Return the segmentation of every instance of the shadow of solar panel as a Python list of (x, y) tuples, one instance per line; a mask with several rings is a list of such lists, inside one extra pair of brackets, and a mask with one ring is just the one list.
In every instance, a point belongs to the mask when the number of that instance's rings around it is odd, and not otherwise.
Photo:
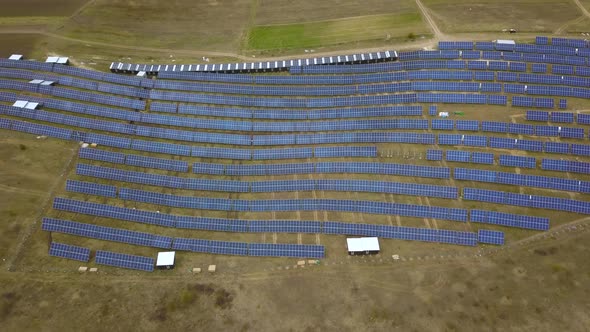
[(49, 255), (52, 256), (70, 259), (84, 262), (88, 262), (90, 259), (90, 249), (82, 247), (65, 244), (56, 242), (52, 242), (49, 251)]
[(149, 257), (138, 256), (118, 253), (98, 250), (96, 253), (96, 257), (95, 259), (97, 264), (118, 267), (122, 268), (146, 271), (151, 272), (154, 270), (154, 259)]

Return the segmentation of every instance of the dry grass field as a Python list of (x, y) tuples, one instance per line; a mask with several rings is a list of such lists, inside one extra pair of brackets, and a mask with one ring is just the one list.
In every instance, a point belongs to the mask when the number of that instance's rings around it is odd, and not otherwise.
[(443, 0), (423, 0), (424, 5), (428, 7), (433, 17), (441, 29), (448, 32), (500, 32), (504, 29), (513, 28), (521, 32), (550, 32), (554, 31), (563, 24), (583, 15), (572, 1), (562, 0), (555, 1), (551, 0), (522, 0), (514, 1), (506, 0), (498, 1), (494, 0), (470, 1), (461, 0), (450, 2)]
[[(352, 178), (350, 174), (313, 174), (266, 177), (225, 177), (177, 173), (77, 159), (78, 144), (0, 129), (0, 326), (7, 331), (160, 331), (165, 330), (254, 331), (587, 331), (590, 324), (590, 262), (586, 259), (590, 234), (590, 218), (577, 214), (458, 200), (352, 192), (292, 192), (232, 194), (171, 189), (81, 177), (74, 173), (77, 162), (158, 174), (247, 181), (294, 179)], [(205, 0), (201, 1), (177, 0), (65, 0), (61, 1), (9, 0), (0, 14), (0, 58), (16, 52), (38, 60), (51, 53), (70, 56), (74, 65), (104, 71), (112, 61), (147, 63), (200, 63), (203, 55), (215, 62), (234, 62), (276, 56), (301, 56), (306, 48), (328, 53), (365, 49), (417, 49), (434, 46), (437, 40), (414, 0), (366, 1)], [(51, 210), (52, 199), (57, 196), (171, 214), (225, 218), (338, 221), (471, 231), (481, 228), (505, 231), (507, 245), (470, 247), (381, 239), (381, 255), (351, 258), (347, 254), (344, 235), (231, 233), (173, 229)], [(547, 233), (441, 220), (355, 213), (312, 211), (245, 213), (183, 209), (65, 192), (66, 178), (179, 195), (243, 199), (298, 199), (315, 198), (365, 200), (489, 210), (550, 217), (552, 230)], [(297, 259), (257, 258), (177, 252), (176, 270), (145, 273), (54, 258), (46, 254), (51, 241), (153, 257), (159, 250), (40, 231), (40, 219), (45, 216), (170, 236), (249, 242), (319, 244), (326, 247), (326, 259), (297, 268)], [(504, 28), (518, 28), (517, 41), (531, 41), (537, 33), (577, 36), (590, 28), (590, 23), (573, 1), (463, 1), (421, 0), (441, 31), (449, 39), (490, 40), (507, 36), (499, 33)], [(425, 161), (426, 146), (403, 144), (377, 144), (379, 157), (370, 161), (492, 170), (515, 172), (509, 167)], [(354, 179), (375, 180), (469, 187), (588, 200), (588, 195), (533, 188), (450, 180), (355, 174)], [(452, 115), (453, 119), (525, 122), (522, 108), (442, 104), (439, 111), (464, 112), (464, 116)], [(570, 98), (567, 111), (589, 110), (588, 101)], [(566, 177), (565, 173), (521, 169), (522, 174)], [(495, 151), (539, 158), (558, 156), (511, 151)], [(174, 157), (189, 162), (231, 162), (190, 157)], [(99, 273), (77, 273), (80, 265), (99, 268)], [(320, 159), (320, 161), (368, 161), (361, 158)], [(209, 264), (216, 264), (219, 270), (213, 275), (205, 271)], [(590, 175), (568, 174), (578, 179), (590, 182)], [(465, 150), (491, 152), (487, 149), (460, 147)], [(143, 153), (152, 156), (170, 159), (170, 155)], [(192, 274), (193, 267), (201, 267), (205, 272)], [(303, 162), (299, 160), (281, 160), (276, 163)], [(590, 0), (579, 0), (589, 9)], [(407, 40), (412, 33), (418, 40)]]

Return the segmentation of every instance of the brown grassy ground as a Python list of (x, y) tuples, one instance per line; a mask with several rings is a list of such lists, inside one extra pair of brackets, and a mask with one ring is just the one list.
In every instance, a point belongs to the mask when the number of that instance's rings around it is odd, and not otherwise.
[(90, 0), (54, 0), (50, 1), (40, 0), (2, 0), (2, 11), (0, 12), (0, 16), (8, 17), (13, 16), (65, 16), (73, 14), (75, 11)]
[(441, 0), (423, 0), (424, 5), (429, 8), (433, 17), (443, 32), (499, 32), (503, 29), (513, 28), (523, 32), (551, 32), (555, 30), (565, 22), (581, 16), (581, 12), (573, 2), (564, 0), (558, 1), (543, 0), (495, 1), (483, 0), (475, 2), (471, 1), (455, 1), (451, 3)]

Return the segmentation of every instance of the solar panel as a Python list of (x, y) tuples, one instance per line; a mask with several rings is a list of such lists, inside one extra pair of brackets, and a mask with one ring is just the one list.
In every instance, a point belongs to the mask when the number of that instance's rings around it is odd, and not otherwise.
[(503, 166), (515, 167), (526, 168), (532, 168), (532, 169), (536, 168), (536, 158), (532, 157), (517, 156), (509, 155), (500, 155), (499, 164)]
[(82, 193), (91, 195), (95, 195), (107, 197), (111, 197), (116, 198), (117, 188), (118, 187), (109, 185), (104, 185), (96, 183), (80, 181), (72, 180), (66, 180), (66, 191)]
[(90, 259), (90, 249), (82, 247), (65, 244), (64, 243), (52, 242), (50, 246), (49, 255), (52, 256), (70, 259), (84, 262), (88, 262)]
[(473, 209), (471, 212), (471, 222), (481, 223), (485, 223), (510, 227), (511, 227), (545, 231), (549, 229), (549, 219), (544, 217), (537, 217), (505, 213), (501, 213), (493, 211), (489, 211)]
[(306, 258), (313, 258), (317, 259), (324, 258), (324, 247), (316, 245), (307, 245), (285, 244), (254, 243), (249, 244), (249, 256), (260, 256), (283, 257)]
[(96, 257), (95, 259), (97, 264), (118, 267), (122, 268), (146, 271), (151, 272), (154, 270), (154, 258), (139, 256), (99, 250), (96, 253)]
[(428, 151), (427, 149), (427, 154), (426, 158), (427, 160), (436, 161), (442, 160), (443, 152), (442, 150), (435, 150), (429, 149)]
[(480, 229), (478, 232), (478, 242), (483, 243), (497, 245), (504, 245), (504, 232), (498, 231), (486, 230)]

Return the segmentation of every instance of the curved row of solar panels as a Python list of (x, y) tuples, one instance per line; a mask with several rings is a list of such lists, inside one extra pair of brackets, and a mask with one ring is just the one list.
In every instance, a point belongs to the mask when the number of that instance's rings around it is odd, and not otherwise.
[(397, 51), (384, 51), (386, 52), (363, 53), (359, 54), (300, 59), (277, 61), (258, 62), (248, 63), (208, 64), (178, 65), (159, 65), (133, 64), (114, 62), (110, 65), (109, 69), (113, 72), (122, 72), (133, 73), (144, 72), (154, 74), (161, 72), (171, 71), (173, 72), (177, 71), (181, 72), (185, 71), (192, 72), (235, 72), (266, 71), (287, 70), (291, 67), (296, 66), (323, 65), (354, 63), (363, 63), (387, 61), (393, 61), (397, 59)]
[[(434, 206), (429, 206), (368, 201), (337, 200), (325, 199), (249, 200), (216, 198), (174, 195), (142, 190), (120, 187), (116, 197), (126, 200), (173, 207), (195, 209), (225, 211), (250, 211), (254, 212), (271, 211), (322, 211), (337, 211), (379, 214), (385, 214), (425, 218), (436, 218), (464, 222), (467, 218), (467, 210)], [(75, 186), (66, 188), (98, 196), (99, 192), (93, 192), (90, 188), (96, 184), (86, 186), (87, 182), (78, 181)]]
[[(222, 148), (210, 148), (132, 139), (121, 137), (83, 132), (22, 121), (0, 118), (0, 128), (7, 129), (68, 140), (83, 141), (112, 147), (184, 156), (190, 156), (208, 158), (249, 160), (264, 159), (280, 159), (309, 158), (313, 157), (313, 148), (303, 148), (281, 149), (283, 154), (270, 153), (274, 149), (258, 150)], [(529, 140), (495, 137), (488, 137), (480, 136), (439, 134), (438, 144), (445, 145), (460, 145), (486, 147), (541, 152), (546, 152), (590, 156), (590, 145), (535, 141)], [(311, 141), (305, 144), (339, 143), (354, 143), (350, 139), (362, 134), (363, 142), (390, 142), (435, 145), (435, 138), (433, 134), (406, 133), (388, 133), (384, 136), (374, 133), (349, 133), (350, 135), (328, 135), (323, 137), (336, 137), (340, 141), (328, 142), (317, 142)]]
[[(266, 247), (266, 250), (259, 250), (259, 243), (252, 243), (232, 242), (197, 239), (174, 238), (170, 237), (115, 228), (94, 225), (52, 218), (43, 218), (42, 225), (42, 230), (108, 241), (151, 247), (162, 249), (173, 249), (216, 254), (239, 255), (246, 255), (254, 256), (249, 251), (249, 246), (255, 249), (256, 256), (276, 256), (304, 258), (324, 258), (324, 247), (319, 245), (289, 245), (277, 244)], [(286, 250), (276, 250), (282, 246), (288, 246)], [(242, 250), (236, 250), (236, 248), (242, 248)]]
[[(217, 180), (194, 178), (188, 178), (157, 174), (131, 171), (85, 164), (78, 164), (76, 168), (76, 174), (79, 175), (111, 180), (163, 187), (188, 190), (232, 192), (269, 192), (292, 191), (345, 191), (368, 192), (413, 195), (453, 199), (457, 198), (457, 189), (453, 187), (428, 185), (424, 184), (361, 180), (337, 180), (331, 179), (311, 180), (307, 179), (295, 180), (251, 181)], [(96, 190), (105, 196), (112, 197), (112, 193), (106, 193), (104, 189), (91, 188), (90, 190)], [(70, 180), (69, 184), (72, 191), (77, 188), (77, 182)]]
[(335, 234), (359, 236), (375, 236), (387, 238), (469, 245), (475, 245), (473, 232), (460, 232), (409, 227), (365, 224), (356, 224), (328, 221), (322, 222), (318, 221), (272, 220), (250, 220), (196, 217), (162, 214), (158, 213), (73, 200), (58, 197), (54, 201), (54, 209), (94, 216), (144, 223), (168, 227), (228, 232), (250, 232), (257, 233), (261, 232), (290, 233)]

